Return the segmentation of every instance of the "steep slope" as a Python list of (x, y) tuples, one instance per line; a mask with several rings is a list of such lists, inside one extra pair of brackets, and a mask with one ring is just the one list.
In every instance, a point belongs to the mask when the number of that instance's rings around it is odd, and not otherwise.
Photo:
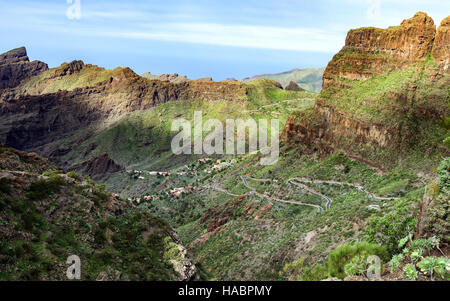
[(38, 61), (30, 62), (25, 48), (21, 47), (10, 51), (6, 53), (0, 55), (0, 89), (9, 88), (13, 88), (18, 85), (24, 80), (47, 70), (48, 70), (48, 65), (42, 62)]
[[(449, 96), (450, 76), (448, 70), (448, 47), (441, 40), (445, 38), (447, 20), (438, 30), (438, 37), (435, 41), (436, 30), (433, 21), (425, 13), (417, 13), (412, 19), (406, 20), (399, 26), (386, 29), (364, 28), (350, 31), (346, 40), (346, 46), (335, 56), (326, 69), (324, 77), (324, 91), (319, 95), (314, 110), (290, 116), (282, 135), (284, 142), (293, 145), (301, 143), (311, 150), (318, 150), (327, 155), (335, 149), (342, 149), (353, 155), (373, 161), (386, 167), (401, 166), (414, 166), (418, 169), (434, 166), (441, 155), (449, 155), (448, 149), (442, 143), (448, 134), (444, 120), (450, 115)], [(425, 161), (421, 160), (424, 153), (428, 155)]]
[[(23, 150), (36, 152), (56, 162), (66, 168), (79, 170), (80, 165), (88, 166), (90, 161), (99, 159), (104, 153), (112, 160), (111, 165), (123, 167), (113, 169), (117, 171), (135, 164), (145, 166), (169, 155), (170, 141), (174, 134), (170, 132), (170, 125), (173, 119), (185, 115), (187, 106), (190, 113), (196, 110), (208, 111), (210, 116), (215, 116), (222, 120), (228, 115), (217, 114), (219, 110), (225, 110), (239, 116), (241, 111), (266, 111), (277, 106), (277, 102), (293, 99), (306, 99), (300, 105), (313, 102), (314, 94), (305, 92), (293, 92), (285, 91), (275, 82), (262, 80), (247, 84), (236, 82), (214, 82), (210, 80), (201, 80), (178, 82), (151, 80), (138, 76), (130, 68), (119, 68), (108, 70), (92, 65), (87, 65), (80, 61), (73, 61), (42, 73), (23, 82), (14, 89), (0, 90), (0, 141), (7, 146)], [(167, 108), (183, 108), (180, 112), (169, 115), (162, 106), (164, 103)], [(293, 110), (282, 110), (281, 122), (283, 127), (287, 115)], [(291, 107), (286, 101), (281, 107)]]
[(334, 57), (325, 70), (323, 84), (323, 90), (328, 89), (331, 85), (337, 86), (341, 85), (339, 79), (358, 80), (364, 80), (380, 74), (409, 67), (416, 63), (424, 60), (432, 50), (433, 43), (436, 33), (436, 28), (432, 19), (424, 13), (419, 12), (412, 18), (403, 21), (400, 26), (394, 26), (386, 29), (370, 28), (362, 28), (349, 31), (343, 49), (337, 54)]
[(47, 147), (49, 143), (62, 139), (84, 129), (84, 134), (77, 136), (93, 135), (91, 126), (96, 126), (133, 112), (146, 110), (168, 101), (180, 101), (193, 99), (210, 100), (227, 100), (242, 101), (246, 99), (246, 89), (243, 84), (234, 82), (205, 82), (195, 81), (175, 84), (168, 82), (148, 80), (138, 76), (131, 70), (127, 68), (118, 68), (114, 70), (107, 70), (77, 61), (49, 70), (26, 81), (14, 89), (1, 91), (0, 113), (1, 117), (0, 126), (0, 141), (9, 146), (20, 149), (37, 151), (44, 156), (57, 158), (60, 153), (65, 151)]
[(134, 207), (128, 202), (115, 195), (106, 192), (102, 186), (87, 178), (80, 177), (74, 173), (65, 173), (53, 170), (54, 166), (38, 156), (2, 147), (0, 151), (0, 246), (0, 280), (67, 280), (66, 271), (69, 266), (65, 263), (69, 256), (76, 255), (81, 258), (81, 280), (183, 280), (198, 279), (197, 269), (186, 256), (186, 252), (173, 229), (162, 220)]
[[(326, 88), (318, 97), (314, 108), (300, 110), (289, 117), (282, 135), (285, 146), (278, 164), (262, 168), (257, 164), (260, 155), (239, 157), (235, 165), (208, 175), (203, 175), (204, 164), (193, 168), (202, 177), (193, 184), (204, 188), (199, 194), (190, 193), (175, 205), (171, 198), (160, 193), (165, 185), (176, 187), (173, 179), (158, 180), (158, 200), (140, 205), (169, 218), (196, 259), (212, 279), (223, 280), (279, 279), (316, 280), (353, 275), (353, 280), (364, 280), (366, 254), (378, 254), (384, 264), (382, 278), (388, 280), (433, 280), (423, 265), (435, 262), (440, 279), (448, 279), (449, 246), (448, 235), (448, 190), (437, 185), (435, 170), (440, 164), (442, 184), (448, 181), (448, 158), (441, 162), (450, 153), (443, 141), (449, 134), (448, 118), (450, 111), (449, 77), (447, 63), (448, 54), (441, 55), (447, 24), (446, 18), (436, 33), (432, 20), (421, 12), (411, 19), (404, 21), (401, 26), (385, 30), (369, 28), (351, 31), (347, 40), (358, 49), (345, 47), (328, 66)], [(172, 218), (175, 212), (184, 212)], [(404, 258), (397, 255), (403, 251)]]
[(242, 82), (249, 82), (254, 80), (263, 79), (267, 79), (276, 81), (280, 83), (283, 87), (287, 87), (289, 85), (290, 81), (294, 81), (296, 83), (302, 88), (308, 91), (320, 93), (322, 85), (322, 79), (324, 72), (325, 68), (309, 68), (305, 69), (293, 69), (293, 70), (277, 74), (267, 74), (257, 75), (250, 78), (243, 79)]

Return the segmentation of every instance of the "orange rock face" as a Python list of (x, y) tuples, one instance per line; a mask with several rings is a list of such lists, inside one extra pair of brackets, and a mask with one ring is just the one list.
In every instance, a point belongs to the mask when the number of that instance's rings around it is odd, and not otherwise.
[(436, 35), (436, 27), (432, 19), (424, 13), (418, 12), (413, 18), (405, 20), (398, 26), (390, 27), (386, 29), (372, 28), (362, 28), (349, 31), (344, 48), (336, 55), (325, 70), (323, 88), (325, 90), (332, 85), (338, 83), (337, 78), (342, 78), (350, 80), (364, 80), (379, 74), (402, 68), (410, 67), (414, 63), (425, 59), (431, 51), (433, 47), (433, 42)]
[(433, 51), (433, 57), (438, 61), (444, 64), (445, 71), (447, 70), (450, 63), (450, 16), (443, 20), (437, 32), (434, 44)]
[[(422, 124), (437, 122), (450, 113), (446, 89), (450, 80), (448, 76), (448, 69), (450, 57), (450, 16), (443, 20), (437, 31), (433, 20), (424, 13), (419, 12), (413, 18), (403, 21), (400, 26), (390, 27), (386, 29), (366, 28), (352, 30), (348, 33), (345, 46), (330, 62), (325, 71), (323, 85), (324, 94), (317, 98), (314, 109), (293, 114), (289, 117), (281, 136), (282, 141), (288, 146), (303, 145), (302, 151), (314, 153), (325, 156), (337, 149), (343, 150), (349, 154), (356, 153), (361, 156), (377, 153), (381, 149), (390, 148), (399, 150), (408, 148), (415, 139), (427, 136), (427, 130), (421, 131)], [(373, 95), (359, 98), (354, 95), (346, 94), (346, 90), (354, 85), (353, 82), (366, 80), (378, 75), (385, 75), (408, 68), (417, 68), (417, 73), (403, 81), (403, 83), (384, 92), (373, 91)], [(345, 105), (345, 101), (353, 101), (352, 106), (363, 106), (377, 97), (388, 97), (390, 101), (379, 105), (364, 117), (353, 113), (359, 111)], [(388, 123), (369, 117), (372, 112), (373, 116), (388, 113), (392, 116), (392, 122)], [(430, 56), (435, 59), (428, 64)], [(442, 154), (449, 150), (441, 149)], [(375, 85), (374, 89), (381, 88)]]

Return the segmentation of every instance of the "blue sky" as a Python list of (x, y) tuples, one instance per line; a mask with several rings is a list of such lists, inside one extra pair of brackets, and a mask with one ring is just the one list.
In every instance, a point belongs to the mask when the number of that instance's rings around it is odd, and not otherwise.
[[(281, 72), (295, 68), (324, 67), (334, 54), (343, 46), (348, 29), (366, 26), (386, 27), (399, 24), (404, 19), (412, 17), (416, 11), (426, 11), (438, 25), (450, 12), (450, 1), (436, 0), (344, 0), (340, 1), (320, 0), (310, 1), (296, 0), (150, 0), (144, 1), (88, 0), (37, 0), (33, 1), (13, 0), (0, 0), (0, 53), (21, 46), (27, 47), (30, 58), (45, 61), (52, 67), (77, 59), (107, 68), (129, 66), (139, 74), (148, 71), (154, 74), (177, 73), (194, 78), (211, 76), (216, 80), (247, 77), (255, 74)], [(76, 19), (78, 10), (67, 10), (80, 1), (80, 19)]]

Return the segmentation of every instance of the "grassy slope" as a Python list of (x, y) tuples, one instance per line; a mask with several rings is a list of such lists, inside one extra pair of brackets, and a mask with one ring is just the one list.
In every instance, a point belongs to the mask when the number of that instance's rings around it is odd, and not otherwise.
[[(351, 87), (344, 89), (333, 87), (323, 92), (319, 96), (326, 106), (330, 106), (345, 114), (368, 125), (372, 124), (381, 125), (395, 130), (400, 134), (394, 138), (399, 142), (394, 146), (381, 149), (371, 149), (367, 145), (353, 148), (354, 153), (362, 152), (367, 159), (389, 168), (396, 166), (432, 173), (446, 153), (444, 143), (445, 138), (449, 136), (449, 125), (444, 122), (450, 113), (450, 75), (447, 71), (438, 81), (433, 79), (438, 67), (430, 56), (425, 62), (417, 64), (405, 70), (392, 72), (388, 74), (379, 75), (364, 81), (351, 81), (340, 79), (343, 85)], [(424, 159), (424, 153), (428, 154)]]
[[(344, 156), (337, 154), (323, 161), (317, 161), (312, 157), (300, 155), (294, 151), (281, 159), (276, 165), (262, 168), (258, 164), (253, 155), (241, 158), (236, 166), (217, 174), (215, 178), (227, 191), (240, 195), (250, 191), (243, 184), (240, 176), (245, 174), (257, 178), (274, 178), (279, 183), (265, 184), (250, 180), (248, 182), (260, 192), (286, 199), (324, 206), (325, 202), (318, 197), (303, 193), (285, 182), (292, 177), (304, 177), (360, 183), (378, 195), (403, 197), (401, 201), (385, 202), (370, 201), (366, 194), (356, 189), (331, 185), (315, 185), (315, 188), (333, 199), (331, 210), (320, 213), (315, 209), (309, 207), (279, 203), (253, 196), (247, 196), (243, 201), (237, 201), (234, 197), (218, 192), (208, 190), (199, 195), (188, 195), (183, 200), (164, 199), (146, 206), (153, 212), (166, 218), (173, 224), (178, 226), (177, 230), (185, 244), (190, 244), (196, 260), (200, 263), (211, 279), (224, 280), (264, 280), (285, 279), (280, 273), (285, 265), (303, 256), (309, 265), (323, 261), (331, 250), (346, 241), (355, 241), (365, 236), (365, 227), (369, 218), (382, 215), (399, 206), (408, 207), (418, 201), (423, 193), (423, 186), (415, 175), (401, 169), (382, 175), (358, 162), (349, 160)], [(207, 208), (214, 208), (220, 213), (213, 218), (216, 222), (226, 219), (219, 232), (210, 235), (205, 244), (195, 241), (207, 233), (212, 219), (204, 213)], [(260, 218), (255, 217), (268, 203), (272, 203), (272, 208)], [(378, 204), (383, 208), (381, 212), (369, 211), (367, 205)], [(314, 237), (307, 243), (305, 241), (305, 235), (310, 232)], [(210, 181), (211, 177), (200, 180), (199, 186)]]
[(54, 74), (65, 67), (68, 63), (64, 63), (59, 67), (51, 69), (22, 83), (19, 87), (15, 88), (18, 92), (33, 95), (45, 94), (50, 93), (54, 93), (60, 90), (64, 90), (71, 91), (77, 88), (81, 88), (94, 85), (107, 80), (122, 73), (127, 68), (120, 68), (120, 67), (111, 70), (98, 67), (94, 65), (84, 65), (81, 71), (62, 77), (53, 78)]
[[(227, 119), (233, 119), (253, 117), (257, 122), (260, 118), (269, 119), (279, 119), (281, 131), (287, 118), (292, 111), (313, 107), (316, 94), (308, 92), (298, 92), (286, 91), (274, 87), (270, 81), (261, 80), (248, 84), (249, 92), (248, 101), (206, 101), (194, 100), (175, 102), (169, 102), (145, 111), (140, 111), (103, 124), (93, 129), (94, 134), (77, 145), (73, 143), (73, 139), (78, 139), (86, 134), (85, 129), (62, 141), (57, 141), (61, 145), (67, 145), (73, 150), (62, 159), (73, 164), (82, 162), (105, 153), (118, 163), (130, 169), (151, 170), (164, 170), (189, 163), (194, 158), (183, 156), (176, 156), (172, 154), (170, 145), (172, 137), (177, 133), (171, 132), (171, 126), (174, 118), (182, 118), (192, 121), (195, 111), (203, 111), (203, 120), (212, 119), (217, 119), (223, 122)], [(132, 183), (123, 183), (123, 175), (118, 175), (107, 182), (108, 188), (121, 192), (124, 186)], [(88, 153), (88, 158), (84, 155), (91, 145), (97, 145), (94, 151)], [(123, 195), (127, 195), (131, 191), (126, 191)]]
[[(66, 280), (67, 257), (76, 254), (82, 259), (82, 280), (96, 280), (99, 276), (109, 280), (173, 280), (179, 277), (175, 272), (171, 260), (183, 262), (178, 250), (178, 243), (172, 239), (173, 231), (168, 224), (144, 211), (134, 208), (126, 201), (113, 196), (88, 178), (83, 179), (74, 174), (65, 175), (60, 172), (46, 172), (42, 174), (19, 170), (0, 170), (0, 233), (2, 237), (0, 244), (0, 280)], [(40, 163), (35, 168), (40, 170), (45, 162), (41, 160), (34, 163), (29, 162), (30, 156), (10, 149), (0, 148), (0, 160), (16, 160), (15, 166), (25, 166), (31, 170), (35, 167), (26, 165)], [(113, 208), (118, 208), (119, 214)]]
[[(397, 125), (402, 119), (406, 117), (405, 107), (410, 107), (411, 111), (426, 101), (429, 108), (439, 109), (448, 105), (450, 98), (450, 91), (448, 85), (450, 75), (447, 73), (436, 83), (432, 82), (430, 78), (437, 66), (431, 56), (426, 62), (414, 65), (414, 66), (402, 71), (398, 71), (387, 74), (379, 75), (364, 81), (351, 82), (341, 78), (342, 82), (351, 86), (349, 89), (341, 89), (331, 88), (320, 95), (325, 99), (327, 104), (335, 106), (336, 108), (353, 116), (364, 122), (377, 123), (384, 123), (390, 125)], [(405, 103), (405, 100), (397, 99), (399, 93), (412, 93), (405, 95), (411, 98), (415, 98), (416, 103)]]

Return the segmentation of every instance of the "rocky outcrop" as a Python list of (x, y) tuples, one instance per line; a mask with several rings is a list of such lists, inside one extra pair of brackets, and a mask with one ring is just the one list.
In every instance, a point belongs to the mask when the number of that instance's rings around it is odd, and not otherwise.
[(83, 61), (77, 60), (70, 63), (68, 63), (62, 64), (60, 68), (56, 68), (50, 77), (51, 78), (57, 78), (71, 75), (76, 73), (82, 70), (85, 65)]
[(87, 65), (80, 61), (75, 61), (57, 68), (47, 71), (43, 80), (24, 91), (21, 87), (3, 92), (0, 96), (0, 141), (7, 146), (22, 150), (35, 151), (42, 155), (55, 159), (64, 152), (51, 143), (77, 131), (132, 112), (149, 109), (160, 104), (170, 101), (180, 101), (193, 99), (241, 101), (247, 98), (247, 88), (242, 82), (211, 82), (193, 81), (177, 83), (157, 80), (150, 80), (140, 77), (127, 67), (115, 70), (114, 75), (107, 79), (87, 87), (83, 86), (69, 91), (63, 90), (52, 93), (45, 93), (50, 85), (58, 87), (74, 74), (76, 84), (77, 72), (86, 72)]
[(107, 155), (109, 154), (102, 154), (102, 155), (72, 168), (73, 170), (89, 175), (92, 179), (97, 180), (101, 180), (107, 178), (110, 174), (118, 172), (124, 170), (124, 168), (118, 164)]
[(52, 170), (56, 170), (57, 167), (47, 159), (41, 157), (34, 153), (29, 153), (23, 152), (13, 149), (8, 148), (0, 147), (0, 170), (8, 170), (22, 172), (26, 171), (35, 173), (40, 174), (45, 171)]
[(296, 82), (292, 81), (290, 81), (290, 83), (286, 86), (285, 90), (290, 91), (303, 91), (305, 90), (301, 88)]
[[(348, 33), (345, 47), (335, 56), (326, 69), (324, 77), (324, 90), (328, 90), (317, 98), (315, 107), (310, 110), (294, 114), (289, 117), (281, 136), (286, 145), (302, 145), (304, 150), (325, 155), (337, 149), (346, 151), (349, 155), (353, 154), (359, 157), (377, 157), (380, 151), (388, 148), (395, 151), (395, 155), (400, 156), (400, 152), (408, 153), (420, 140), (422, 144), (431, 130), (437, 131), (429, 125), (436, 124), (450, 113), (447, 90), (450, 79), (448, 74), (449, 48), (449, 36), (448, 32), (450, 17), (446, 18), (436, 32), (433, 20), (424, 13), (419, 12), (413, 18), (406, 20), (399, 26), (386, 29), (366, 28), (352, 30)], [(387, 90), (385, 86), (389, 81), (372, 82), (374, 86), (369, 86), (365, 89), (352, 90), (353, 82), (366, 80), (381, 74), (388, 76), (407, 68), (412, 71), (410, 76), (401, 77)], [(440, 149), (436, 152), (449, 153), (444, 148), (428, 139), (430, 152), (434, 149)], [(358, 94), (372, 91), (366, 97)], [(435, 60), (428, 60), (432, 54)], [(354, 107), (368, 107), (367, 110)]]
[(424, 60), (431, 51), (433, 47), (433, 42), (436, 35), (436, 27), (432, 19), (426, 14), (422, 12), (418, 12), (413, 18), (403, 21), (400, 26), (390, 27), (386, 29), (372, 28), (374, 27), (350, 30), (347, 36), (344, 48), (335, 56), (326, 68), (323, 79), (323, 90), (328, 89), (332, 85), (336, 87), (342, 86), (339, 80), (340, 78), (352, 81), (357, 80), (364, 80), (383, 73), (406, 68), (419, 61)]
[(19, 85), (23, 80), (35, 75), (37, 75), (42, 72), (48, 70), (48, 65), (42, 62), (38, 61), (30, 62), (26, 51), (25, 47), (15, 49), (8, 52), (0, 55), (0, 89), (13, 88)]
[(180, 76), (178, 73), (170, 74), (154, 75), (149, 72), (147, 72), (141, 75), (141, 76), (148, 79), (153, 80), (169, 81), (170, 82), (177, 83), (189, 81), (189, 79), (185, 76)]
[(281, 135), (282, 140), (289, 145), (294, 145), (301, 144), (309, 147), (309, 151), (318, 152), (325, 156), (339, 148), (344, 149), (352, 146), (361, 145), (367, 148), (376, 148), (380, 149), (392, 145), (398, 141), (398, 131), (390, 128), (382, 124), (376, 124), (366, 123), (354, 118), (348, 116), (330, 107), (325, 107), (317, 106), (308, 116), (304, 113), (299, 116), (291, 115), (288, 119)]
[(444, 65), (444, 69), (447, 70), (449, 66), (450, 62), (450, 16), (442, 21), (439, 28), (438, 28), (433, 48), (433, 57), (439, 62)]

